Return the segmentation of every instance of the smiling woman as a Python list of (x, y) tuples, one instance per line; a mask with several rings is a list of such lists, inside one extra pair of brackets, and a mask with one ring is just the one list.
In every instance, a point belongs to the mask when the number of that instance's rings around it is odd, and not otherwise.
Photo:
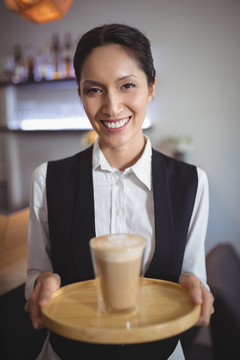
[(122, 170), (137, 161), (143, 150), (145, 143), (142, 131), (143, 123), (146, 116), (147, 104), (152, 100), (155, 90), (155, 70), (149, 41), (141, 32), (134, 28), (120, 24), (111, 24), (96, 28), (84, 35), (79, 42), (74, 57), (74, 67), (79, 88), (79, 94), (82, 100), (84, 109), (93, 127), (100, 136), (99, 142), (102, 150), (110, 165)]
[[(26, 296), (28, 300), (25, 308), (30, 314), (34, 328), (38, 329), (44, 326), (41, 316), (41, 308), (49, 302), (54, 291), (65, 285), (94, 278), (89, 247), (90, 239), (97, 236), (119, 233), (139, 234), (147, 239), (143, 262), (143, 272), (145, 277), (161, 279), (178, 282), (187, 289), (194, 304), (202, 304), (198, 325), (207, 326), (213, 310), (213, 298), (206, 284), (205, 257), (204, 245), (208, 216), (208, 186), (206, 174), (203, 170), (168, 157), (151, 148), (150, 139), (143, 135), (142, 127), (148, 104), (152, 100), (155, 90), (155, 73), (149, 40), (138, 30), (129, 26), (120, 24), (109, 24), (92, 29), (81, 38), (77, 46), (74, 59), (74, 65), (78, 86), (78, 91), (86, 114), (93, 127), (99, 135), (93, 146), (69, 158), (45, 163), (38, 167), (33, 174), (30, 204), (28, 267), (28, 278), (26, 284)], [(103, 345), (83, 343), (68, 339), (51, 332), (46, 341), (38, 360), (88, 358), (111, 359), (146, 359), (150, 354), (156, 354), (163, 360), (184, 360), (179, 335), (155, 342), (125, 345)]]
[[(123, 51), (121, 46), (114, 44), (109, 44), (93, 49), (82, 64), (81, 75), (79, 83), (79, 91), (82, 101), (84, 109), (93, 127), (99, 135), (99, 143), (102, 150), (110, 165), (114, 167), (123, 169), (135, 162), (142, 152), (145, 143), (142, 128), (143, 122), (146, 115), (147, 105), (153, 97), (155, 84), (148, 85), (147, 77), (143, 70), (139, 67), (138, 62), (125, 51)], [(126, 159), (126, 163), (117, 163), (116, 160), (119, 159), (123, 152), (129, 156)]]

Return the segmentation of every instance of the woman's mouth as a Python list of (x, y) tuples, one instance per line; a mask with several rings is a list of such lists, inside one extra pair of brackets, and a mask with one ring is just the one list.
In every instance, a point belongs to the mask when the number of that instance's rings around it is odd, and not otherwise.
[(117, 120), (111, 120), (113, 121), (108, 120), (104, 121), (105, 120), (101, 120), (101, 123), (107, 128), (111, 131), (117, 131), (122, 130), (126, 127), (129, 122), (131, 118), (131, 116)]

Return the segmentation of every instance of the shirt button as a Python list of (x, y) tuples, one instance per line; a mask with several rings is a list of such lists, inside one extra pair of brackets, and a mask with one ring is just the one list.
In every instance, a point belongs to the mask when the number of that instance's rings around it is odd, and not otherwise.
[(119, 186), (121, 185), (121, 181), (119, 180), (117, 180), (116, 185)]
[(122, 214), (122, 210), (120, 209), (119, 208), (116, 212), (116, 215), (119, 216)]

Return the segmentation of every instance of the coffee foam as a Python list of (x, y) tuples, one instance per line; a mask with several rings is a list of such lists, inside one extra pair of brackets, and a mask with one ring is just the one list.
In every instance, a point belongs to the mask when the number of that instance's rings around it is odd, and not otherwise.
[(90, 244), (91, 248), (93, 248), (95, 252), (97, 258), (107, 261), (118, 262), (124, 262), (139, 258), (142, 254), (142, 252), (146, 242), (145, 238), (138, 235), (130, 234), (110, 234), (112, 235), (107, 235), (91, 239)]

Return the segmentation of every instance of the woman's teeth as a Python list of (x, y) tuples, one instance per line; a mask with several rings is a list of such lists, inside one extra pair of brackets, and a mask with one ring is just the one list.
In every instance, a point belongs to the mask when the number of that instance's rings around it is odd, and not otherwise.
[(105, 121), (103, 122), (105, 126), (107, 126), (109, 128), (120, 128), (126, 124), (130, 119), (130, 117), (129, 117), (127, 118), (126, 118), (116, 122), (109, 122)]

